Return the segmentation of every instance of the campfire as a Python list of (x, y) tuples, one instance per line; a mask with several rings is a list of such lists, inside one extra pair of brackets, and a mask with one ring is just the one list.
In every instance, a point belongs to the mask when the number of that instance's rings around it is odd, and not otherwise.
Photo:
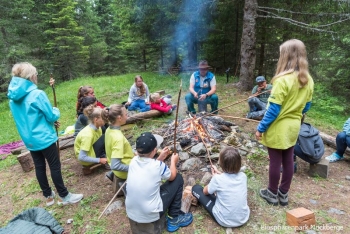
[[(222, 141), (227, 135), (223, 131), (231, 132), (231, 126), (236, 126), (233, 123), (226, 121), (222, 118), (217, 116), (207, 116), (198, 114), (194, 116), (189, 115), (189, 117), (179, 121), (178, 123), (176, 135), (176, 141), (180, 143), (181, 147), (186, 147), (197, 144), (201, 142), (205, 144), (209, 147)], [(161, 129), (156, 131), (156, 133), (164, 137), (164, 141), (163, 145), (170, 145), (174, 142), (173, 134), (174, 136), (175, 123), (173, 122), (166, 128)], [(165, 129), (165, 133), (161, 131)]]

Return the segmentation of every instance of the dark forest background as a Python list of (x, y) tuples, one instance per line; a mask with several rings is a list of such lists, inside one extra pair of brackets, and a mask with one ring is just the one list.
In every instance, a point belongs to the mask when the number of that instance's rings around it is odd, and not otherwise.
[[(48, 78), (51, 72), (58, 82), (65, 81), (84, 76), (116, 75), (131, 72), (154, 71), (166, 74), (172, 66), (185, 70), (193, 69), (199, 60), (207, 59), (217, 74), (223, 74), (230, 67), (230, 76), (238, 77), (239, 81), (248, 84), (241, 86), (245, 90), (250, 89), (256, 75), (265, 75), (269, 81), (273, 75), (279, 54), (279, 46), (283, 41), (293, 38), (301, 39), (307, 46), (310, 70), (315, 81), (323, 86), (318, 91), (329, 93), (333, 96), (345, 101), (350, 99), (349, 65), (350, 55), (350, 0), (320, 0), (316, 1), (296, 0), (277, 1), (273, 0), (172, 0), (40, 0), (0, 0), (0, 101), (5, 100), (7, 87), (11, 77), (11, 67), (17, 62), (28, 61), (38, 68), (40, 79)], [(241, 68), (248, 65), (250, 71)], [(349, 107), (344, 107), (345, 112), (349, 112)]]

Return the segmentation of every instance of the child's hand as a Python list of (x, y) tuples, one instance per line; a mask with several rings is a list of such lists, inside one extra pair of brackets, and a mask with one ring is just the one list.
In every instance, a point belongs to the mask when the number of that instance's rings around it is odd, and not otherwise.
[(217, 168), (216, 166), (212, 165), (211, 170), (213, 175), (217, 174), (221, 174), (221, 173)]
[(169, 148), (168, 147), (164, 147), (160, 154), (159, 153), (158, 160), (163, 161), (166, 159), (170, 152)]
[(179, 155), (176, 153), (174, 153), (171, 158), (171, 163), (176, 165), (178, 163), (179, 159)]
[(107, 162), (107, 158), (100, 158), (100, 163), (102, 164), (106, 164)]

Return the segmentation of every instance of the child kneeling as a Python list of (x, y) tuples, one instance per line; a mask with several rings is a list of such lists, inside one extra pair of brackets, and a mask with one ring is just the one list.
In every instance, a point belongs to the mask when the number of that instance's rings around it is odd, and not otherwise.
[[(185, 213), (180, 212), (183, 187), (184, 182), (181, 175), (177, 174), (176, 165), (179, 159), (178, 154), (172, 154), (170, 168), (163, 162), (166, 158), (169, 152), (167, 147), (164, 148), (157, 159), (153, 159), (157, 151), (157, 146), (161, 145), (161, 137), (148, 132), (146, 132), (136, 139), (136, 148), (138, 156), (133, 157), (129, 166), (127, 182), (127, 193), (125, 204), (128, 217), (132, 220), (138, 223), (151, 223), (160, 219), (166, 212), (168, 213), (167, 222), (167, 230), (172, 233), (182, 227), (188, 226), (192, 222), (193, 218), (191, 213)], [(167, 180), (162, 186), (161, 184), (162, 180)]]
[(244, 172), (240, 172), (241, 164), (241, 157), (236, 149), (232, 147), (225, 147), (220, 153), (219, 162), (220, 166), (224, 172), (222, 174), (214, 165), (212, 168), (212, 172), (213, 176), (209, 184), (203, 188), (199, 185), (193, 186), (192, 193), (209, 213), (217, 223), (224, 227), (237, 227), (243, 225), (249, 220), (250, 210), (247, 203), (247, 178)]

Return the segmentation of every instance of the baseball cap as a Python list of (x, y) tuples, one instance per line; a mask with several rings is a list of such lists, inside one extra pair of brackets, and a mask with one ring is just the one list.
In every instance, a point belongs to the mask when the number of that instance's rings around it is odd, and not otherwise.
[(143, 154), (147, 154), (149, 153), (157, 147), (161, 146), (160, 145), (163, 141), (163, 137), (160, 137), (162, 136), (155, 134), (150, 133), (152, 132), (144, 132), (146, 133), (142, 133), (136, 140), (136, 149), (138, 153)]
[(264, 76), (258, 76), (256, 79), (256, 81), (257, 83), (266, 81)]

